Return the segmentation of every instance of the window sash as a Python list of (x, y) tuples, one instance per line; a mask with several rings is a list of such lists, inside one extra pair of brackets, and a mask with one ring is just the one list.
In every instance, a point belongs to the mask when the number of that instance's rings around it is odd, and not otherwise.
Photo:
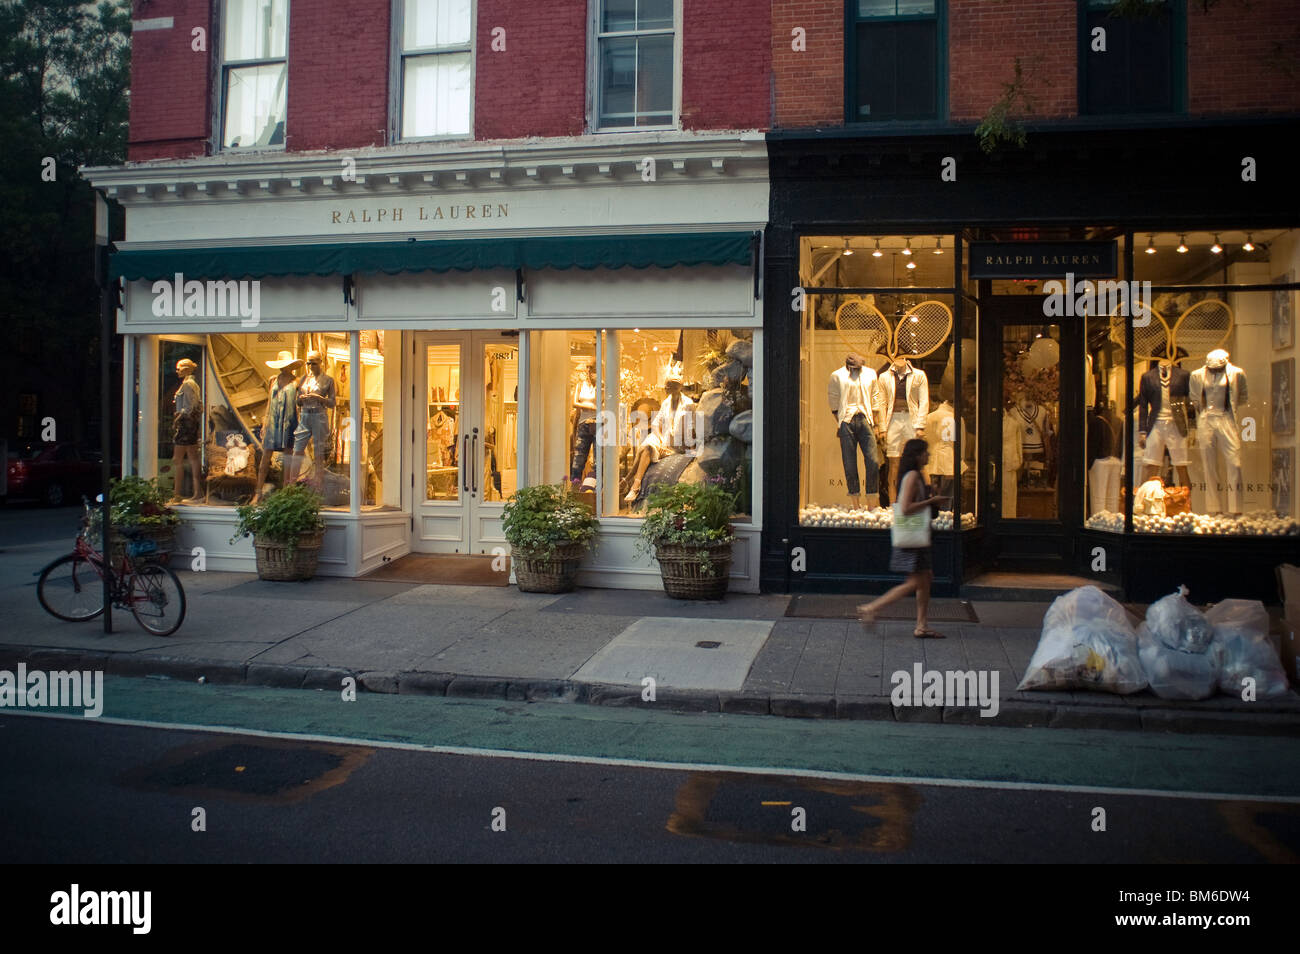
[[(469, 135), (472, 100), (472, 59), (469, 52), (402, 56), (400, 133), (403, 140), (444, 136)], [(435, 68), (431, 71), (421, 71), (423, 78), (409, 68), (419, 60)], [(418, 112), (420, 106), (427, 103), (432, 96), (434, 104), (430, 114)], [(422, 96), (418, 87), (421, 83), (424, 87)], [(464, 71), (458, 77), (458, 67)]]
[[(597, 34), (595, 46), (595, 124), (598, 129), (640, 129), (673, 126), (676, 120), (677, 68), (676, 30), (656, 29)], [(611, 85), (611, 56), (630, 54), (633, 64), (630, 74), (630, 79)], [(643, 63), (654, 63), (656, 59), (661, 63), (667, 59), (665, 70), (643, 70)], [(656, 100), (647, 102), (647, 97), (657, 94)], [(668, 88), (664, 90), (660, 84), (666, 80)], [(611, 52), (611, 48), (618, 48), (619, 52)]]

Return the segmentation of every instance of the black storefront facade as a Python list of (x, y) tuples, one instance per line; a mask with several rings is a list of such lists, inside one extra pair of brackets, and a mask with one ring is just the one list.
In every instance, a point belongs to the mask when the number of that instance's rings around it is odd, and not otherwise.
[[(765, 246), (766, 456), (761, 585), (767, 592), (879, 592), (900, 578), (887, 570), (890, 540), (884, 499), (888, 464), (873, 488), (863, 445), (849, 467), (837, 426), (835, 373), (854, 352), (883, 380), (896, 356), (901, 374), (877, 416), (889, 432), (875, 453), (894, 455), (907, 432), (894, 433), (890, 418), (928, 425), (932, 467), (957, 501), (934, 533), (935, 594), (970, 593), (992, 573), (1074, 575), (1116, 587), (1130, 600), (1152, 600), (1185, 583), (1199, 602), (1235, 597), (1277, 600), (1274, 566), (1300, 556), (1296, 497), (1295, 322), (1300, 256), (1300, 200), (1288, 157), (1293, 121), (1251, 120), (1116, 129), (1067, 124), (1030, 128), (1026, 147), (985, 155), (969, 129), (899, 131), (786, 131), (768, 136), (772, 204)], [(1173, 374), (1177, 422), (1138, 401), (1145, 374), (1168, 385)], [(1219, 380), (1243, 388), (1224, 425), (1213, 404)], [(917, 377), (926, 380), (928, 401), (909, 404)], [(1152, 500), (1156, 476), (1169, 493), (1165, 502)], [(1197, 381), (1199, 406), (1178, 388)], [(860, 470), (860, 497), (850, 495), (853, 469)]]

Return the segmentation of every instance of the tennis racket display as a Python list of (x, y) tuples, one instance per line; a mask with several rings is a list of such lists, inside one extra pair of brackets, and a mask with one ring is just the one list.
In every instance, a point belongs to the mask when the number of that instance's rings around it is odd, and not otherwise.
[[(1172, 336), (1168, 323), (1163, 315), (1152, 306), (1148, 306), (1149, 319), (1143, 323), (1140, 317), (1133, 324), (1134, 356), (1135, 360), (1152, 360), (1164, 356), (1168, 351)], [(1126, 346), (1126, 329), (1131, 321), (1126, 306), (1120, 305), (1111, 314), (1109, 320), (1109, 339), (1122, 348)]]
[(850, 298), (841, 304), (835, 313), (835, 324), (841, 340), (849, 349), (867, 357), (886, 354), (891, 342), (892, 328), (885, 317), (870, 300), (863, 298)]
[(1215, 349), (1223, 347), (1230, 335), (1234, 324), (1234, 314), (1227, 302), (1217, 299), (1205, 299), (1191, 306), (1176, 321), (1171, 332), (1171, 352), (1176, 355), (1181, 348), (1191, 358), (1203, 358)]
[(935, 300), (927, 300), (913, 307), (905, 313), (894, 330), (893, 343), (889, 355), (891, 359), (900, 355), (910, 358), (919, 358), (927, 356), (939, 348), (948, 338), (953, 326), (953, 313), (945, 303)]

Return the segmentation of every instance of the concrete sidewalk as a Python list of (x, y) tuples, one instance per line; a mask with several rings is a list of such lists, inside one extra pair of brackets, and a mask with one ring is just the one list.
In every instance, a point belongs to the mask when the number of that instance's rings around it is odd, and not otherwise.
[[(304, 583), (268, 583), (247, 574), (180, 571), (189, 602), (185, 623), (175, 637), (155, 638), (139, 628), (129, 613), (115, 612), (115, 633), (104, 635), (101, 622), (63, 623), (47, 615), (36, 602), (35, 577), (9, 566), (0, 587), (0, 668), (99, 669), (112, 673), (338, 691), (349, 675), (366, 691), (662, 707), (677, 710), (831, 718), (1280, 735), (1300, 735), (1300, 697), (1248, 703), (1224, 695), (1196, 703), (1166, 702), (1147, 692), (1125, 697), (1098, 692), (1015, 692), (1038, 640), (1046, 603), (974, 602), (979, 622), (935, 622), (947, 640), (916, 640), (909, 620), (885, 621), (869, 634), (855, 619), (786, 617), (790, 596), (731, 594), (721, 604), (673, 601), (658, 591), (584, 590), (557, 596), (526, 594), (510, 588), (428, 585), (323, 578)], [(999, 674), (997, 715), (985, 718), (978, 707), (896, 707), (890, 702), (891, 674), (920, 663), (925, 670), (985, 670)], [(643, 677), (656, 678), (656, 701), (642, 701)]]

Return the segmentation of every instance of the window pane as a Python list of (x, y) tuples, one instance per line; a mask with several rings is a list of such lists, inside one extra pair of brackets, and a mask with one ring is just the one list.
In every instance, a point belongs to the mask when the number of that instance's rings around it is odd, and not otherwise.
[(223, 48), (225, 62), (284, 57), (286, 48), (287, 0), (227, 0)]
[(629, 31), (636, 29), (637, 4), (636, 0), (605, 0), (602, 7), (601, 32)]
[(935, 0), (899, 0), (898, 5), (898, 11), (899, 15), (923, 15), (935, 13)]
[(286, 66), (282, 63), (264, 66), (242, 67), (228, 70), (225, 103), (226, 114), (223, 147), (240, 147), (278, 145), (284, 142)]
[(669, 36), (656, 36), (638, 40), (637, 97), (636, 106), (640, 124), (658, 125), (671, 122), (673, 102), (673, 38)]
[(633, 126), (635, 117), (637, 40), (629, 38), (601, 40), (601, 126)]
[(857, 29), (857, 81), (856, 96), (857, 118), (861, 120), (893, 119), (897, 112), (896, 70), (896, 24), (860, 25)]
[(673, 0), (605, 0), (602, 7), (601, 22), (601, 32), (609, 32), (658, 29), (671, 29), (673, 25)]
[(935, 55), (936, 43), (934, 22), (898, 23), (897, 32), (897, 118), (924, 118), (936, 115), (935, 94), (936, 72)]
[(456, 344), (426, 346), (428, 400), (427, 405), (425, 499), (433, 501), (455, 501), (459, 499), (461, 484), (459, 477), (459, 432), (461, 365), (461, 347)]
[(1103, 52), (1093, 50), (1090, 43), (1085, 48), (1084, 111), (1091, 114), (1166, 111), (1173, 109), (1173, 18), (1166, 9), (1158, 15), (1136, 18), (1111, 17), (1108, 10), (1090, 10), (1087, 16), (1088, 36), (1098, 26), (1106, 31), (1107, 49)]
[(518, 488), (517, 449), (518, 419), (518, 347), (515, 343), (498, 342), (485, 345), (481, 358), (483, 362), (483, 410), (484, 448), (482, 458), (484, 471), (481, 477), (485, 501), (502, 501), (508, 499)]
[(402, 134), (403, 138), (442, 135), (460, 135), (469, 133), (471, 59), (469, 53), (457, 53), (405, 58), (404, 64), (403, 111)]
[(1003, 328), (1001, 514), (1002, 519), (1054, 520), (1058, 518), (1057, 483), (1059, 469), (1060, 325), (1008, 325)]
[(638, 28), (643, 30), (648, 29), (671, 29), (673, 25), (673, 0), (639, 0), (638, 9)]
[[(381, 330), (360, 331), (360, 352), (362, 377), (360, 423), (362, 458), (363, 508), (382, 509), (398, 509), (401, 503), (399, 474), (401, 465), (400, 414), (397, 410), (401, 398), (399, 381), (385, 381), (385, 350), (386, 338), (396, 344), (399, 334), (394, 332), (387, 334)], [(391, 426), (386, 432), (384, 410), (386, 402), (391, 410)]]
[(405, 0), (403, 41), (405, 49), (416, 49), (467, 44), (470, 38), (471, 13), (469, 0)]
[(894, 16), (896, 12), (896, 5), (895, 0), (858, 0), (858, 18), (875, 17), (887, 17)]
[[(158, 381), (157, 448), (158, 454), (157, 469), (162, 487), (170, 489), (173, 499), (190, 498), (203, 494), (202, 455), (207, 420), (202, 392), (205, 358), (203, 345), (160, 340), (158, 350)], [(183, 360), (191, 361), (196, 368), (183, 378), (176, 365)], [(179, 467), (174, 466), (173, 455), (183, 454)], [(178, 450), (178, 445), (193, 449), (183, 452)], [(196, 485), (194, 478), (196, 471), (199, 478)]]

